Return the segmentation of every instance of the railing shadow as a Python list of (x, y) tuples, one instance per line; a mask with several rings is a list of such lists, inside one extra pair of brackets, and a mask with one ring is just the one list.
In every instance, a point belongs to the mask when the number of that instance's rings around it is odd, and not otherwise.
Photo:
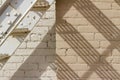
[[(66, 12), (66, 10), (63, 10), (65, 9), (69, 10), (71, 6), (73, 6), (89, 21), (92, 25), (97, 26), (96, 28), (102, 33), (106, 33), (103, 35), (108, 38), (107, 39), (111, 41), (114, 40), (119, 40), (119, 38), (115, 39), (115, 37), (110, 35), (112, 35), (114, 33), (115, 35), (119, 33), (119, 31), (111, 21), (103, 14), (102, 14), (100, 10), (93, 5), (91, 1), (87, 0), (73, 0), (69, 1), (68, 0), (64, 1), (57, 1), (59, 2), (57, 6), (57, 19), (56, 32), (66, 41), (79, 56), (90, 66), (90, 69), (80, 78), (85, 78), (87, 75), (87, 78), (89, 78), (92, 73), (95, 72), (99, 75), (100, 78), (105, 79), (120, 79), (120, 75), (119, 74), (105, 59), (107, 56), (104, 58), (102, 62), (100, 60), (101, 56), (105, 54), (109, 55), (109, 51), (107, 54), (105, 50), (102, 55), (97, 52), (91, 45), (74, 27), (69, 23), (62, 19), (64, 16)], [(112, 44), (112, 46), (107, 47), (109, 48), (114, 48), (118, 43), (116, 44)], [(62, 12), (58, 9), (62, 7), (63, 5), (64, 7)], [(98, 24), (102, 24), (100, 25), (98, 26)], [(64, 3), (68, 2), (67, 3), (67, 4)], [(88, 80), (87, 79), (83, 79), (86, 80)], [(68, 3), (69, 5), (67, 5)], [(69, 8), (67, 7), (69, 6)], [(112, 29), (110, 28), (112, 27)], [(110, 34), (111, 32), (112, 34)], [(102, 20), (103, 19), (105, 20)], [(111, 25), (112, 23), (112, 26)]]
[[(56, 27), (56, 32), (66, 41), (79, 56), (88, 64), (90, 68), (90, 69), (88, 70), (92, 72), (88, 74), (89, 73), (84, 74), (83, 77), (81, 78), (85, 78), (84, 76), (89, 76), (86, 78), (90, 78), (88, 77), (94, 72), (96, 72), (99, 76), (100, 78), (105, 79), (120, 79), (120, 76), (118, 72), (117, 74), (117, 72), (104, 58), (102, 63), (100, 60), (101, 55), (93, 48), (89, 42), (88, 43), (86, 39), (85, 41), (85, 39), (72, 25), (68, 23), (64, 20), (59, 21), (61, 20), (59, 20)], [(86, 80), (88, 79), (86, 79), (84, 79)]]
[[(120, 45), (119, 47), (120, 41), (119, 43), (120, 37), (120, 32), (119, 34), (120, 30), (116, 27), (116, 25), (112, 23), (113, 22), (109, 20), (96, 6), (89, 0), (75, 0), (77, 1), (73, 4), (76, 9), (91, 23), (105, 38), (112, 44), (108, 46), (107, 49), (115, 49), (115, 47), (118, 51), (119, 49)], [(109, 56), (109, 51), (107, 54), (106, 51), (103, 51), (105, 52), (101, 55), (108, 54)], [(116, 43), (112, 43), (112, 41), (116, 41)]]
[(80, 80), (80, 78), (77, 74), (77, 73), (74, 72), (67, 64), (66, 62), (65, 64), (65, 61), (61, 59), (59, 55), (56, 54), (56, 57), (55, 64), (51, 65), (51, 69), (53, 66), (53, 69), (56, 64), (57, 68), (56, 72), (57, 76), (57, 79), (60, 80)]

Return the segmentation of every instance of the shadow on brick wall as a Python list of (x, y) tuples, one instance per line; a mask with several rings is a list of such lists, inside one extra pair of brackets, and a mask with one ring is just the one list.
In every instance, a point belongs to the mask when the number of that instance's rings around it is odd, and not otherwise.
[[(54, 44), (50, 44), (53, 46), (52, 48), (48, 46), (44, 46), (44, 45), (48, 45), (49, 41), (51, 41), (52, 36), (47, 37), (49, 36), (47, 35), (51, 35), (56, 33), (52, 31), (55, 31), (55, 27), (53, 27), (44, 37), (41, 42), (40, 40), (39, 43), (35, 46), (37, 47), (33, 46), (36, 48), (23, 49), (23, 52), (26, 53), (22, 55), (22, 53), (18, 52), (16, 52), (17, 54), (14, 54), (16, 55), (18, 54), (20, 56), (21, 53), (21, 57), (22, 56), (26, 57), (25, 58), (24, 62), (19, 66), (17, 67), (19, 67), (10, 80), (34, 80), (45, 79), (43, 78), (47, 79), (46, 76), (50, 77), (54, 77), (55, 76), (54, 74), (52, 75), (53, 72), (51, 71), (56, 71), (56, 66), (54, 66), (50, 68), (50, 66), (54, 64), (55, 62), (56, 51), (55, 51), (55, 44), (56, 46), (55, 42), (52, 43)], [(48, 70), (48, 74), (47, 75), (46, 73)], [(55, 41), (55, 37), (54, 40), (52, 40)], [(48, 75), (50, 74), (51, 72), (51, 75)]]
[[(102, 79), (120, 79), (120, 75), (106, 60), (106, 58), (107, 56), (101, 61), (100, 59), (101, 57), (103, 55), (109, 55), (109, 53), (108, 51), (104, 51), (102, 55), (101, 55), (101, 54), (94, 49), (90, 43), (86, 40), (85, 39), (72, 25), (63, 19), (62, 19), (64, 16), (66, 12), (64, 11), (59, 11), (58, 9), (57, 13), (59, 17), (57, 19), (56, 32), (66, 41), (79, 56), (87, 63), (90, 68), (81, 78), (85, 80), (87, 80), (87, 78), (89, 78), (93, 72), (97, 73), (98, 76)], [(70, 7), (70, 6), (74, 6), (91, 24), (97, 29), (108, 41), (118, 41), (120, 39), (119, 34), (120, 31), (119, 30), (97, 7), (90, 1), (88, 0), (75, 0), (67, 1), (69, 0), (64, 1), (62, 0), (60, 1), (58, 0), (59, 3), (58, 4), (59, 6), (61, 2), (61, 7), (64, 6), (64, 9), (69, 9)], [(119, 51), (118, 47), (119, 49), (118, 44), (120, 43), (111, 43), (110, 47), (109, 45), (108, 48), (109, 49), (114, 49), (116, 47)], [(69, 5), (63, 4), (65, 3), (63, 2), (68, 2), (66, 3), (71, 5)], [(67, 7), (69, 6), (69, 8)], [(84, 79), (85, 77), (86, 79)], [(59, 7), (60, 9), (60, 6)]]
[[(43, 49), (40, 48), (44, 45), (40, 42), (36, 47), (36, 49), (28, 53), (30, 54), (28, 58), (25, 61), (18, 69), (14, 74), (10, 80), (39, 80), (40, 78), (44, 78), (47, 80), (46, 75), (49, 79), (53, 80), (55, 80), (51, 78), (56, 76), (56, 75), (50, 75), (52, 72), (45, 74), (44, 73), (51, 70), (57, 73), (57, 78), (58, 77), (61, 80), (79, 80), (81, 79), (86, 80), (90, 77), (93, 72), (97, 73), (98, 76), (102, 79), (120, 79), (120, 75), (106, 60), (102, 58), (102, 62), (100, 57), (105, 54), (110, 54), (105, 51), (104, 51), (102, 55), (94, 49), (90, 43), (75, 29), (72, 25), (63, 19), (62, 20), (63, 17), (70, 8), (72, 6), (74, 6), (93, 26), (97, 29), (110, 41), (119, 39), (119, 31), (111, 21), (97, 8), (93, 5), (91, 1), (87, 0), (70, 0), (72, 1), (66, 0), (57, 0), (57, 9), (63, 7), (67, 9), (63, 11), (61, 11), (57, 10), (57, 15), (55, 15), (60, 17), (57, 17), (57, 21), (55, 27), (52, 28), (44, 38), (41, 42), (45, 42), (48, 46), (48, 43), (50, 37), (46, 36), (50, 33), (54, 31), (54, 33), (58, 33), (71, 47), (87, 64), (90, 68), (84, 75), (80, 77), (60, 58), (56, 53), (56, 42), (53, 42), (51, 45), (55, 46), (51, 49), (50, 48), (51, 47), (47, 46), (47, 48)], [(113, 45), (107, 48), (114, 48), (118, 43), (116, 44), (110, 44)], [(48, 51), (49, 48), (52, 51)], [(22, 71), (22, 75), (21, 73)]]
[[(73, 4), (78, 11), (93, 25), (107, 40), (112, 44), (108, 46), (107, 49), (113, 49), (115, 48), (119, 50), (119, 46), (120, 42), (119, 43), (120, 37), (120, 30), (116, 27), (117, 26), (113, 24), (112, 21), (111, 21), (97, 8), (91, 1), (87, 0), (78, 0)], [(106, 53), (106, 50), (103, 54), (103, 55), (106, 54), (110, 55), (109, 54), (109, 53), (110, 52)], [(114, 41), (115, 41), (115, 43), (111, 42)]]
[[(61, 79), (68, 79), (66, 80), (80, 79), (78, 75), (61, 59), (56, 53), (56, 49), (55, 48), (56, 44), (55, 43), (57, 42), (53, 42), (52, 46), (55, 46), (51, 48), (49, 47), (44, 48), (46, 49), (42, 49), (40, 48), (44, 45), (42, 43), (38, 44), (38, 45), (34, 51), (30, 51), (29, 54), (30, 54), (29, 56), (21, 66), (19, 67), (10, 80), (37, 80), (41, 79), (45, 80), (49, 79), (50, 80), (58, 80), (55, 78), (57, 78), (55, 73), (58, 72), (58, 74), (57, 74), (60, 80)], [(55, 27), (53, 27), (44, 37), (42, 41), (43, 42), (49, 43), (49, 42), (51, 39), (51, 37), (48, 37), (48, 34), (54, 34), (55, 32)], [(52, 41), (55, 41), (55, 37), (54, 40)]]
[(120, 0), (114, 0), (115, 1), (120, 7)]
[[(102, 79), (120, 79), (120, 76), (118, 72), (117, 74), (117, 71), (104, 59), (101, 60), (103, 61), (100, 60), (101, 56), (91, 45), (86, 39), (85, 41), (85, 39), (71, 24), (66, 22), (67, 21), (62, 20), (62, 22), (58, 23), (59, 24), (55, 27), (57, 28), (56, 32), (66, 41), (79, 56), (87, 63), (90, 68), (81, 78), (89, 78), (93, 72), (96, 72), (98, 76)], [(83, 79), (86, 80), (88, 79)]]

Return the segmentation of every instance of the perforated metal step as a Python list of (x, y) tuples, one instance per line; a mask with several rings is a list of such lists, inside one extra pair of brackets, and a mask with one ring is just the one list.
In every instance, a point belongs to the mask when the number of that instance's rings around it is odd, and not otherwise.
[[(0, 53), (5, 54), (3, 53), (8, 53), (6, 54), (11, 55), (18, 47), (23, 41), (28, 33), (29, 33), (39, 20), (46, 11), (41, 11), (40, 13), (40, 11), (38, 12), (30, 11), (31, 10), (30, 7), (28, 11), (29, 11), (25, 16), (24, 14), (24, 17), (22, 19), (19, 17), (21, 17), (21, 13), (18, 11), (24, 11), (21, 5), (24, 5), (22, 4), (20, 5), (19, 3), (18, 9), (13, 8), (15, 9), (13, 10), (17, 10), (18, 13), (16, 14), (10, 14), (6, 13), (2, 15), (6, 16), (6, 14), (9, 18), (10, 16), (10, 15), (14, 15), (12, 16), (16, 15), (17, 16), (13, 18), (16, 19), (14, 23), (17, 25), (15, 26), (11, 24), (11, 26), (9, 27), (15, 27), (14, 28), (14, 29), (12, 28), (12, 30), (13, 31), (9, 32), (9, 28), (8, 27), (4, 33), (8, 36), (5, 38), (2, 33), (1, 38), (2, 40), (4, 37), (4, 40), (1, 46), (0, 47)], [(49, 0), (47, 1), (45, 0), (44, 4), (46, 3), (47, 5), (41, 5), (45, 7), (46, 6), (47, 6), (51, 5), (54, 0)], [(35, 8), (35, 6), (40, 8), (41, 4), (39, 6), (38, 3), (36, 3), (37, 5), (38, 6), (34, 5)], [(4, 20), (4, 17), (3, 18), (1, 16), (0, 19), (1, 17), (3, 20), (0, 21), (3, 21)], [(46, 10), (49, 8), (50, 7), (46, 7)], [(14, 1), (19, 1), (17, 0), (11, 0)], [(42, 0), (39, 0), (39, 4), (40, 2)], [(2, 27), (4, 26), (5, 28), (5, 23)], [(20, 18), (21, 19), (20, 21), (18, 19)], [(13, 21), (12, 17), (10, 20), (12, 19)], [(11, 13), (13, 13), (12, 11)], [(18, 20), (19, 22), (17, 22)], [(14, 42), (14, 46), (13, 44)], [(43, 0), (42, 1), (43, 3)], [(19, 18), (16, 18), (17, 17)], [(3, 30), (4, 32), (4, 29)]]

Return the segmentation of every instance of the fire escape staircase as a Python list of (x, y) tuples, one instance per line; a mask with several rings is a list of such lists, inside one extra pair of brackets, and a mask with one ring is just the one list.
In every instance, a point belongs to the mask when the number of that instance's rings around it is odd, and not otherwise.
[[(6, 58), (7, 58), (12, 55), (12, 54), (18, 47), (23, 41), (28, 33), (29, 33), (36, 24), (44, 14), (53, 2), (53, 0), (0, 0), (0, 61)], [(36, 10), (38, 8), (40, 15), (39, 15), (33, 10)], [(39, 10), (39, 9), (43, 9), (41, 8), (45, 8), (45, 11), (44, 12)]]

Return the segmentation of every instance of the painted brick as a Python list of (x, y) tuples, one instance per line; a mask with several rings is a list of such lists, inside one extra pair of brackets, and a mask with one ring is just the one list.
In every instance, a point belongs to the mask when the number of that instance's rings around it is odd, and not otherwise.
[(69, 63), (73, 64), (71, 63), (76, 63), (77, 61), (77, 57), (75, 56), (61, 56), (61, 57), (65, 62), (71, 64)]

